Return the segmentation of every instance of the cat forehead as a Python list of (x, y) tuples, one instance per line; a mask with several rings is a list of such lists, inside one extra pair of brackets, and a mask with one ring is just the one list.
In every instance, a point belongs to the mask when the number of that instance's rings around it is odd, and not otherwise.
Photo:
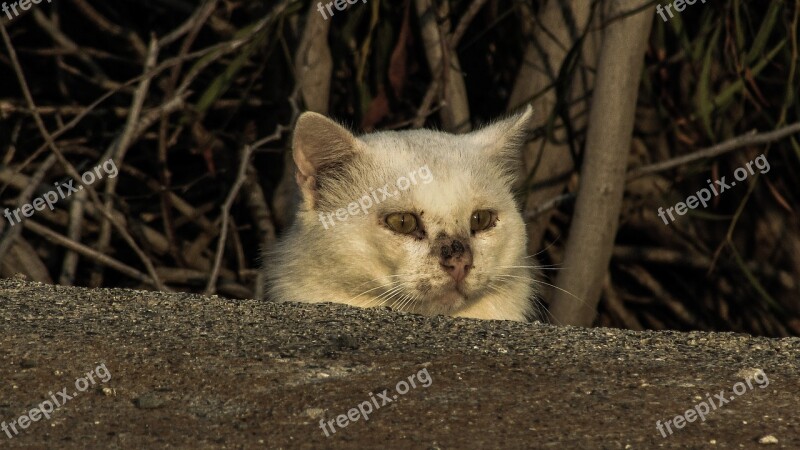
[(455, 165), (454, 170), (485, 166), (494, 162), (480, 151), (488, 144), (473, 136), (469, 135), (456, 135), (430, 130), (411, 130), (407, 131), (379, 132), (360, 136), (358, 139), (365, 143), (369, 154), (378, 160), (384, 161), (391, 166), (407, 169), (421, 166), (427, 164), (432, 166), (450, 166)]
[(469, 182), (457, 183), (453, 176), (447, 180), (435, 180), (428, 184), (422, 184), (413, 187), (406, 192), (400, 192), (397, 199), (396, 205), (403, 209), (424, 211), (426, 216), (446, 219), (451, 218), (467, 218), (476, 209), (504, 209), (509, 197), (504, 192)]
[(483, 143), (473, 135), (457, 135), (429, 130), (412, 130), (396, 132), (378, 132), (358, 137), (365, 144), (365, 149), (374, 170), (358, 171), (370, 173), (370, 182), (399, 187), (410, 186), (407, 192), (399, 189), (402, 196), (396, 196), (397, 200), (405, 200), (416, 204), (437, 203), (468, 207), (476, 203), (487, 203), (508, 193), (508, 180), (502, 166), (480, 149)]
[(466, 146), (475, 146), (468, 135), (455, 135), (433, 130), (408, 130), (406, 131), (383, 131), (359, 136), (358, 139), (366, 143), (370, 148), (396, 152), (426, 153), (459, 148)]
[(382, 213), (401, 211), (424, 211), (426, 217), (441, 219), (447, 222), (449, 218), (468, 217), (475, 209), (486, 209), (503, 210), (514, 207), (513, 195), (508, 188), (484, 168), (454, 164), (439, 159), (439, 164), (429, 162), (422, 166), (404, 165), (402, 169), (394, 167), (386, 172), (387, 178), (378, 182), (384, 192), (377, 191), (381, 199), (380, 208)]

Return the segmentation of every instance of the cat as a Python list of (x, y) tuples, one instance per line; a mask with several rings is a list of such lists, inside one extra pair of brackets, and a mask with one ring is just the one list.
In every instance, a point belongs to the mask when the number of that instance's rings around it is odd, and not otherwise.
[(526, 228), (513, 194), (513, 185), (518, 175), (521, 149), (529, 131), (532, 109), (529, 105), (524, 111), (467, 134), (456, 135), (432, 130), (384, 131), (357, 136), (327, 117), (307, 111), (298, 118), (293, 135), (292, 152), (297, 167), (296, 178), (301, 196), (295, 220), (272, 250), (262, 255), (267, 297), (277, 301), (332, 302), (361, 307), (388, 306), (392, 309), (426, 315), (443, 315), (480, 319), (525, 321), (533, 316), (534, 272), (526, 256)]

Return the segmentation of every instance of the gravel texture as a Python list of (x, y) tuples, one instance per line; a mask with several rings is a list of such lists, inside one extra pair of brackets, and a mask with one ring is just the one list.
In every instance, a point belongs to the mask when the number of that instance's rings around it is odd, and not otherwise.
[[(0, 421), (15, 421), (17, 433), (0, 431), (0, 448), (403, 448), (426, 449), (499, 448), (714, 448), (800, 448), (800, 339), (768, 339), (728, 333), (637, 332), (419, 316), (383, 310), (365, 310), (336, 305), (281, 304), (176, 293), (62, 287), (0, 279)], [(720, 391), (731, 401), (694, 420), (676, 429), (674, 418), (710, 398), (717, 404)], [(63, 403), (45, 418), (29, 411), (53, 397)], [(663, 437), (655, 425), (672, 419), (672, 434)], [(372, 409), (365, 421), (358, 409)], [(331, 421), (324, 433), (319, 420)], [(22, 415), (39, 420), (27, 423)], [(66, 401), (58, 392), (74, 397)]]

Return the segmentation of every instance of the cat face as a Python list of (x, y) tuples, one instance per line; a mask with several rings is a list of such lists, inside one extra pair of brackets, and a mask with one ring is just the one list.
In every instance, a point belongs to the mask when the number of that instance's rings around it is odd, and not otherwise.
[[(532, 114), (530, 110), (472, 133), (455, 135), (427, 130), (372, 133), (357, 138), (324, 116), (306, 114), (300, 117), (293, 146), (303, 201), (294, 230), (286, 238), (295, 242), (294, 256), (307, 262), (305, 270), (287, 260), (293, 271), (306, 271), (290, 282), (279, 276), (272, 277), (283, 289), (272, 290), (277, 295), (303, 301), (332, 301), (365, 307), (385, 305), (401, 310), (430, 315), (438, 314), (495, 319), (523, 320), (530, 307), (532, 277), (525, 260), (526, 229), (513, 197), (512, 187), (518, 167), (518, 152)], [(308, 286), (301, 299), (299, 289), (287, 288), (292, 283)]]

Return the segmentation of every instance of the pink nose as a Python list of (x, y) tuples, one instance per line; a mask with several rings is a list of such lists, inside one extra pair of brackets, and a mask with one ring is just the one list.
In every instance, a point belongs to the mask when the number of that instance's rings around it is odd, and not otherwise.
[(442, 264), (441, 265), (446, 272), (450, 274), (455, 281), (457, 283), (461, 282), (467, 275), (472, 265), (465, 262), (459, 262), (452, 265), (448, 265)]
[(440, 247), (440, 266), (458, 283), (462, 281), (468, 274), (472, 266), (473, 262), (472, 252), (468, 245), (464, 245), (458, 240), (455, 240)]

